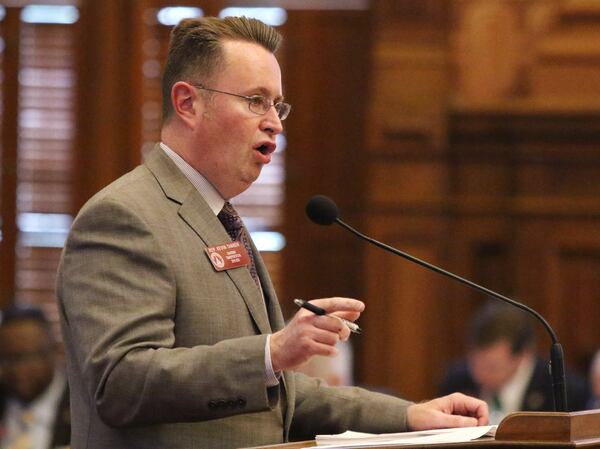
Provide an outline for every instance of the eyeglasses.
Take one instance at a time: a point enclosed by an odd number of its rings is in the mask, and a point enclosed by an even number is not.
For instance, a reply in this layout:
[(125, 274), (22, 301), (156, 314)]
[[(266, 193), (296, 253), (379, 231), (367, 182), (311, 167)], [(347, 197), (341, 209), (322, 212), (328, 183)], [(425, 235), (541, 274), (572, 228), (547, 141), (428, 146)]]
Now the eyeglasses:
[(199, 89), (228, 95), (241, 98), (247, 101), (249, 110), (258, 115), (263, 115), (267, 114), (271, 107), (274, 107), (281, 122), (287, 118), (291, 110), (291, 105), (284, 102), (274, 102), (269, 100), (263, 96), (259, 95), (246, 96), (218, 90), (205, 87), (200, 84), (190, 83)]

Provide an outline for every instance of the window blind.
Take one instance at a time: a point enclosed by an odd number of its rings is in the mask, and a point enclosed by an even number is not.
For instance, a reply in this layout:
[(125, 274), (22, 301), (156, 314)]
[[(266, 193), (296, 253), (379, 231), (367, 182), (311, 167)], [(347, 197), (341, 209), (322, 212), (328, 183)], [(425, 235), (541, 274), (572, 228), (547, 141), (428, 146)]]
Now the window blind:
[(75, 25), (71, 23), (40, 23), (52, 13), (61, 12), (55, 10), (41, 16), (27, 16), (24, 9), (20, 26), (18, 120), (17, 171), (17, 236), (15, 289), (17, 302), (40, 305), (54, 322), (56, 317), (55, 294), (55, 276), (62, 246), (71, 221), (74, 159), (73, 146), (75, 131)]

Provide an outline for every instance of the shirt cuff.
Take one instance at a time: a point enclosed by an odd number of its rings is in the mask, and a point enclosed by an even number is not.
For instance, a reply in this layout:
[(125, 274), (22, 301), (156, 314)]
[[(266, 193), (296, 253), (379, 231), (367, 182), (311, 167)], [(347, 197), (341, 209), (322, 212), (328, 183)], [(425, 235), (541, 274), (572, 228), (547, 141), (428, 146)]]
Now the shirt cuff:
[(265, 382), (267, 387), (271, 387), (279, 385), (279, 380), (281, 376), (281, 373), (275, 373), (272, 365), (270, 349), (270, 342), (271, 334), (267, 335), (265, 350)]

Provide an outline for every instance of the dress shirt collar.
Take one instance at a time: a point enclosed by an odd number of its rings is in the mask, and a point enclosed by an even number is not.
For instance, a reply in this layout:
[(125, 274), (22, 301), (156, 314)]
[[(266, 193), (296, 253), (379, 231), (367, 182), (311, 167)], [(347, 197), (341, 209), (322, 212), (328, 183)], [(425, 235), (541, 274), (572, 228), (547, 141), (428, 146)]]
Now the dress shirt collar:
[(520, 410), (530, 381), (534, 371), (535, 365), (534, 357), (525, 356), (517, 369), (516, 373), (508, 383), (502, 387), (499, 393), (499, 397), (502, 404), (503, 411), (508, 414)]
[(221, 210), (226, 201), (223, 198), (211, 183), (200, 173), (188, 163), (178, 154), (161, 141), (160, 146), (169, 158), (170, 158), (197, 190), (215, 214), (216, 216)]

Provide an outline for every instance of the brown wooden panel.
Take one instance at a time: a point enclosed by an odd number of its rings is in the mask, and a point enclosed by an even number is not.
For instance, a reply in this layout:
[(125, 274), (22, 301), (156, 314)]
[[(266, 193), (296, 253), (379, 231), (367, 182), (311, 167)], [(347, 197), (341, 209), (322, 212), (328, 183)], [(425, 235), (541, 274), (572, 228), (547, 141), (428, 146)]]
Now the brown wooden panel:
[[(517, 291), (523, 301), (533, 306), (545, 316), (554, 328), (565, 349), (567, 363), (585, 372), (591, 352), (597, 348), (600, 337), (598, 333), (597, 319), (600, 311), (597, 300), (598, 282), (600, 282), (600, 236), (598, 232), (598, 220), (537, 218), (521, 222), (518, 230), (516, 266), (518, 278)], [(549, 344), (548, 337), (542, 334), (540, 341), (540, 349), (545, 353)]]
[(15, 249), (17, 238), (16, 209), (17, 205), (17, 157), (18, 135), (17, 131), (18, 119), (17, 113), (19, 89), (18, 75), (19, 67), (19, 21), (20, 8), (7, 8), (1, 29), (5, 45), (2, 61), (2, 152), (1, 165), (2, 173), (0, 177), (0, 217), (2, 224), (2, 239), (0, 243), (0, 307), (12, 303), (15, 290), (15, 262), (16, 258)]
[[(553, 64), (548, 64), (534, 71), (531, 84), (534, 88), (535, 95), (544, 96), (552, 95), (558, 97), (588, 97), (600, 98), (600, 81), (597, 76), (600, 69), (600, 56), (596, 64), (590, 64), (585, 62), (577, 64), (571, 64), (568, 66)], [(600, 35), (591, 41), (596, 43), (600, 40)]]
[[(444, 236), (446, 240), (447, 261), (444, 267), (452, 272), (509, 297), (514, 296), (513, 265), (514, 255), (511, 238), (511, 225), (508, 217), (501, 214), (493, 215), (486, 209), (475, 214), (472, 209), (463, 209), (449, 222), (448, 231)], [(465, 339), (467, 326), (476, 310), (480, 308), (488, 298), (484, 295), (462, 285), (455, 283), (450, 286), (446, 295), (439, 300), (447, 305), (447, 319), (445, 323), (448, 328), (449, 338), (447, 352), (442, 357), (443, 367), (453, 359), (462, 357), (466, 350)], [(436, 380), (435, 376), (431, 379), (437, 384), (441, 377), (441, 372)]]
[(139, 128), (130, 127), (139, 125), (137, 118), (141, 109), (138, 90), (141, 83), (132, 82), (140, 73), (140, 68), (132, 64), (139, 62), (138, 52), (142, 49), (133, 47), (141, 41), (137, 35), (140, 26), (130, 26), (141, 18), (132, 16), (136, 10), (133, 2), (124, 3), (117, 0), (97, 1), (89, 0), (82, 2), (80, 9), (81, 32), (80, 37), (78, 100), (77, 149), (77, 195), (74, 206), (75, 212), (93, 194), (137, 164), (140, 158), (131, 156), (140, 148), (130, 149), (131, 145), (139, 142)]
[(466, 160), (456, 164), (452, 177), (455, 184), (453, 190), (453, 194), (466, 196), (471, 199), (481, 197), (495, 197), (505, 195), (510, 193), (511, 183), (511, 177), (509, 163), (502, 161), (472, 161)]
[[(457, 95), (477, 101), (513, 96), (520, 88), (523, 82), (523, 70), (528, 54), (527, 41), (523, 38), (526, 32), (522, 18), (523, 10), (526, 6), (526, 2), (517, 2), (478, 0), (454, 2), (456, 21), (452, 29), (453, 59), (455, 67)], [(501, 35), (502, 39), (497, 38)]]
[(561, 310), (561, 320), (563, 335), (569, 336), (568, 343), (565, 348), (570, 354), (571, 359), (580, 371), (586, 373), (592, 357), (600, 345), (600, 332), (597, 325), (600, 320), (600, 306), (598, 302), (598, 293), (600, 289), (600, 245), (593, 248), (565, 248), (561, 251), (560, 272), (559, 298)]
[(419, 45), (434, 46), (445, 42), (446, 24), (450, 6), (448, 0), (405, 0), (401, 1), (391, 0), (379, 1), (375, 2), (374, 7), (377, 26), (376, 30), (377, 38), (377, 44), (393, 42), (405, 43), (409, 41)]
[(367, 129), (370, 151), (388, 151), (389, 141), (400, 135), (412, 136), (432, 146), (438, 146), (444, 132), (444, 121), (441, 120), (443, 103), (439, 101), (444, 94), (447, 87), (445, 54), (437, 48), (427, 46), (423, 47), (407, 46), (411, 42), (395, 41), (389, 43), (374, 53), (374, 62), (372, 80), (372, 99), (369, 110), (369, 119), (372, 125)]
[(569, 162), (551, 165), (543, 161), (537, 163), (520, 164), (516, 171), (516, 189), (519, 194), (524, 196), (541, 195), (545, 197), (551, 196), (566, 197), (578, 196), (587, 197), (600, 197), (600, 161), (580, 162)]
[(288, 20), (282, 31), (285, 36), (282, 58), (290, 65), (283, 68), (284, 89), (293, 109), (285, 125), (288, 144), (286, 151), (286, 195), (284, 233), (288, 242), (284, 252), (284, 288), (280, 295), (284, 303), (292, 297), (334, 294), (338, 295), (361, 296), (361, 275), (362, 265), (361, 244), (340, 229), (322, 228), (309, 222), (304, 213), (305, 202), (316, 193), (328, 194), (336, 200), (345, 219), (359, 227), (364, 191), (364, 160), (366, 152), (363, 141), (364, 131), (365, 104), (367, 96), (367, 71), (363, 69), (368, 63), (370, 15), (368, 11), (288, 11)]
[[(426, 255), (432, 262), (536, 308), (566, 333), (565, 309), (572, 300), (565, 291), (573, 289), (584, 299), (574, 300), (579, 310), (596, 307), (591, 291), (596, 291), (600, 174), (598, 170), (600, 140), (596, 84), (600, 76), (595, 35), (600, 17), (595, 11), (556, 2), (461, 0), (447, 2), (450, 13), (445, 20), (435, 13), (437, 2), (424, 3), (383, 1), (375, 5), (376, 31), (373, 52), (373, 95), (369, 106), (367, 202), (369, 210), (379, 218), (367, 220), (368, 233)], [(394, 279), (388, 267), (369, 250), (365, 272), (368, 297), (386, 298), (372, 304), (369, 313), (386, 320), (384, 310), (392, 310), (404, 328), (421, 337), (429, 334), (420, 326), (439, 325), (449, 337), (440, 346), (436, 340), (422, 341), (417, 348), (404, 349), (399, 342), (402, 332), (381, 327), (363, 339), (366, 350), (360, 366), (367, 378), (401, 386), (392, 376), (400, 376), (418, 392), (432, 393), (441, 368), (449, 358), (462, 355), (464, 330), (472, 314), (485, 298), (465, 288), (438, 280), (445, 288), (425, 287), (419, 269)], [(580, 311), (572, 316), (586, 328), (579, 337), (564, 337), (569, 363), (581, 367), (591, 341), (598, 340), (595, 311), (587, 322)], [(426, 318), (404, 320), (394, 299), (416, 296), (427, 305), (410, 303), (409, 310), (441, 308)], [(409, 375), (401, 371), (407, 368), (385, 358), (391, 350), (417, 358)], [(540, 351), (546, 356), (548, 339), (540, 328)], [(497, 49), (497, 34), (512, 36)], [(368, 371), (371, 366), (384, 370), (384, 374)], [(389, 348), (376, 344), (382, 341), (391, 342)], [(432, 26), (438, 26), (438, 34), (431, 32)], [(414, 26), (403, 26), (412, 19)]]
[(600, 330), (597, 324), (600, 319), (600, 305), (598, 301), (598, 291), (600, 291), (600, 237), (597, 231), (599, 222), (566, 221), (557, 222), (546, 236), (544, 244), (552, 248), (549, 261), (548, 279), (546, 291), (548, 296), (549, 311), (556, 325), (557, 331), (563, 342), (569, 361), (581, 371), (586, 373), (590, 359), (600, 345)]
[[(432, 395), (429, 379), (422, 374), (439, 372), (440, 355), (445, 349), (443, 342), (446, 336), (446, 329), (440, 325), (444, 307), (438, 300), (447, 285), (437, 275), (378, 249), (368, 249), (366, 268), (368, 280), (367, 308), (360, 321), (364, 331), (363, 351), (365, 360), (360, 368), (360, 380), (370, 386), (383, 387), (412, 400), (421, 400)], [(402, 240), (387, 241), (418, 257), (435, 261), (438, 250), (431, 241), (409, 242)]]
[(371, 193), (371, 201), (380, 206), (391, 206), (395, 204), (439, 202), (444, 196), (447, 189), (447, 168), (442, 162), (434, 161), (406, 161), (390, 159), (392, 160), (375, 160), (370, 164), (369, 182)]

